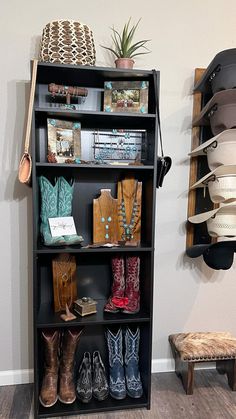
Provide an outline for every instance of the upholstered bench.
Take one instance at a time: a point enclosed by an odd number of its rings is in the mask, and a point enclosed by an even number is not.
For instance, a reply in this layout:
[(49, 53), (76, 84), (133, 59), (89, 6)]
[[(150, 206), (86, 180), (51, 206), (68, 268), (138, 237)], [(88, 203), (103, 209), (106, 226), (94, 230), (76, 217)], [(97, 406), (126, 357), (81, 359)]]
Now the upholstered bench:
[(227, 374), (229, 385), (233, 391), (236, 391), (236, 338), (229, 333), (214, 332), (199, 333), (183, 333), (173, 334), (169, 336), (169, 340), (175, 361), (175, 372), (181, 379), (187, 395), (193, 394), (194, 372), (195, 363), (206, 362), (212, 361), (216, 362), (216, 369), (221, 374)]

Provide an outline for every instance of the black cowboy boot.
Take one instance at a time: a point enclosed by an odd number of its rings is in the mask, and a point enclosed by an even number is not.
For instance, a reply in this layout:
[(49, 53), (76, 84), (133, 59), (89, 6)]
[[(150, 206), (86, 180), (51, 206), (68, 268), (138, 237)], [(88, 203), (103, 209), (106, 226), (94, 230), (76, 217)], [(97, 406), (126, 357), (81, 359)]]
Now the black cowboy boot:
[(77, 388), (76, 388), (78, 399), (84, 403), (88, 403), (91, 400), (92, 396), (92, 374), (91, 361), (91, 357), (89, 352), (85, 352), (83, 358), (83, 359), (80, 365), (78, 373)]
[(93, 395), (96, 399), (100, 401), (105, 400), (108, 396), (109, 392), (109, 388), (108, 384), (107, 379), (105, 368), (100, 355), (99, 351), (95, 351), (93, 354), (93, 370), (92, 387)]

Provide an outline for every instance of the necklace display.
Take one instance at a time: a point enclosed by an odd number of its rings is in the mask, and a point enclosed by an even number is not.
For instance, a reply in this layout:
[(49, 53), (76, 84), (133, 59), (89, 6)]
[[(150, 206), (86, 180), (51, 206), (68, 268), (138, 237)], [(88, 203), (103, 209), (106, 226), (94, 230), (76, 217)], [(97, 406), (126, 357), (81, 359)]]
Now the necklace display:
[(94, 244), (98, 243), (102, 244), (109, 243), (116, 243), (117, 241), (118, 222), (117, 205), (117, 199), (113, 198), (111, 194), (111, 189), (101, 189), (99, 197), (93, 200), (93, 242)]
[[(62, 266), (66, 264), (69, 264), (70, 261), (71, 263), (70, 256), (67, 261), (62, 263), (64, 264), (62, 265), (59, 261), (57, 264), (57, 287), (58, 303), (60, 310), (65, 310), (67, 304), (70, 308), (72, 304), (72, 275), (70, 267), (68, 271), (68, 272), (63, 271), (61, 267)], [(65, 288), (70, 287), (70, 291), (69, 302), (68, 300), (64, 302), (61, 301), (61, 294), (59, 285), (60, 279), (61, 278), (62, 287)]]
[(58, 256), (52, 260), (53, 283), (54, 303), (54, 312), (61, 312), (66, 310), (66, 315), (64, 315), (63, 320), (71, 320), (76, 317), (68, 310), (72, 307), (73, 303), (77, 298), (76, 272), (76, 261), (75, 256), (64, 253)]
[(122, 196), (121, 203), (119, 209), (119, 215), (120, 215), (122, 219), (120, 224), (123, 229), (122, 238), (123, 241), (129, 241), (133, 239), (134, 237), (134, 231), (137, 222), (139, 209), (139, 205), (137, 201), (138, 181), (136, 181), (133, 196), (133, 202), (131, 214), (129, 223), (127, 220), (127, 213), (125, 205), (124, 195), (123, 184), (121, 180), (121, 198)]
[(104, 233), (104, 237), (107, 241), (110, 237), (109, 235), (110, 233), (109, 228), (111, 223), (113, 219), (110, 214), (108, 217), (104, 217), (102, 213), (101, 204), (99, 198), (98, 201), (100, 213), (100, 221), (103, 225), (105, 229)]

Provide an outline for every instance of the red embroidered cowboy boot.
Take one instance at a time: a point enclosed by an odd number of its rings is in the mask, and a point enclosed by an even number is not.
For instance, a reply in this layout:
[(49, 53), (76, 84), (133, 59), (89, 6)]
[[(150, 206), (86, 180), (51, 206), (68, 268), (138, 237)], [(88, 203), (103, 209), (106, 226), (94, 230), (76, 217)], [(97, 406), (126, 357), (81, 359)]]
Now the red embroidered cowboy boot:
[(127, 298), (127, 303), (124, 308), (123, 313), (132, 314), (138, 313), (140, 309), (140, 292), (139, 287), (140, 281), (139, 283), (140, 267), (140, 258), (136, 256), (126, 257), (126, 281), (125, 294), (125, 298)]
[(113, 278), (112, 293), (107, 302), (104, 308), (104, 311), (108, 312), (115, 313), (119, 312), (120, 306), (120, 304), (123, 308), (123, 303), (125, 287), (124, 270), (124, 258), (120, 256), (117, 256), (112, 258), (112, 272)]

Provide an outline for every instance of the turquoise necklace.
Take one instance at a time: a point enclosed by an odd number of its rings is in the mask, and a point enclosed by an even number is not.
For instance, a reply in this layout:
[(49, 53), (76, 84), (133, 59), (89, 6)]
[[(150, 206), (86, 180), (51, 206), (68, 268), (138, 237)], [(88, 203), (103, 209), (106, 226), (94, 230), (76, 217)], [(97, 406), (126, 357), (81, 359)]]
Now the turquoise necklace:
[(134, 235), (134, 230), (136, 225), (138, 214), (138, 209), (139, 205), (137, 202), (138, 180), (136, 183), (133, 202), (132, 210), (129, 224), (127, 218), (125, 204), (123, 188), (122, 180), (121, 183), (121, 191), (122, 197), (120, 206), (119, 210), (120, 210), (119, 214), (122, 218), (121, 222), (120, 226), (121, 225), (123, 229), (122, 238), (123, 241), (129, 241), (133, 239)]
[(110, 226), (111, 221), (112, 223), (112, 218), (110, 214), (108, 217), (104, 217), (102, 214), (101, 206), (99, 198), (98, 201), (100, 212), (100, 217), (101, 215), (100, 219), (101, 223), (104, 225), (105, 230), (105, 234), (104, 236), (106, 240), (110, 239), (110, 234), (109, 236), (110, 232), (109, 230)]

